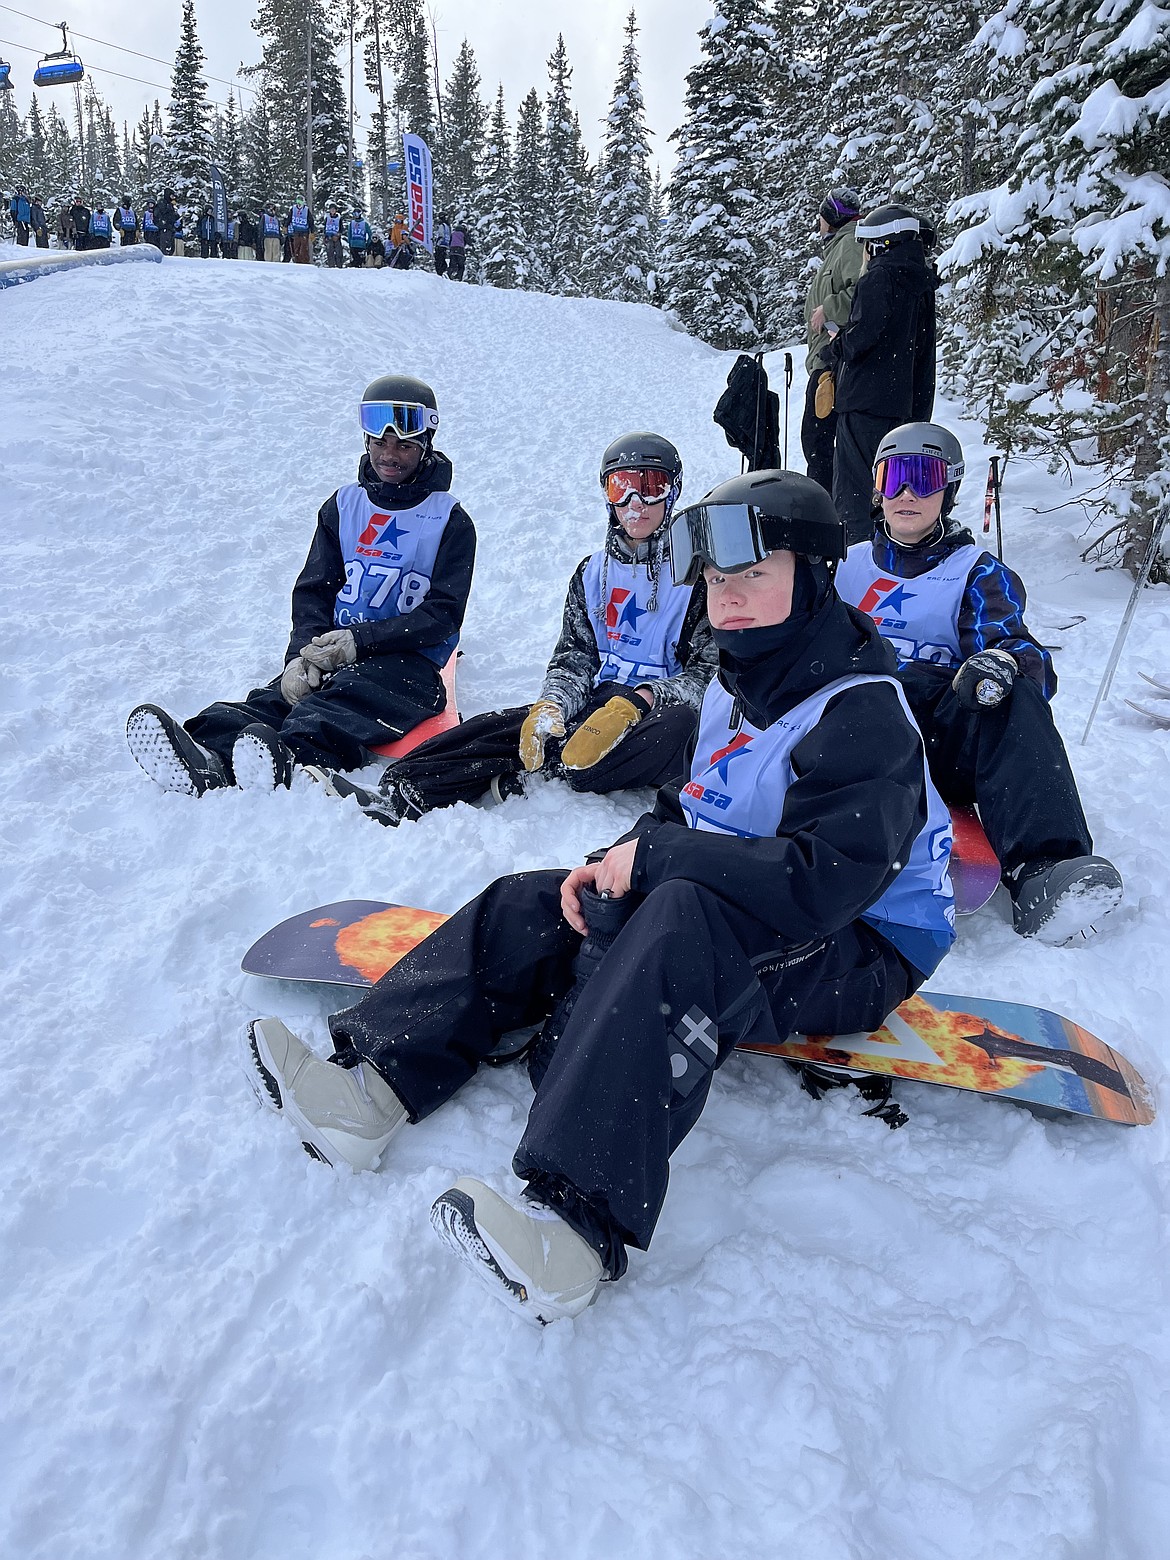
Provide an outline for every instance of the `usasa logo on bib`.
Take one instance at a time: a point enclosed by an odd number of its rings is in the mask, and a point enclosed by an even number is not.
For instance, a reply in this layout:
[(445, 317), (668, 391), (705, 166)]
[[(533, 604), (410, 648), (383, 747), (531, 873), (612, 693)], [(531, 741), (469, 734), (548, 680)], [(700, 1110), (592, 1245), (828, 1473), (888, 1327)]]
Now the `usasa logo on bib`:
[[(707, 768), (707, 774), (713, 771), (723, 785), (727, 785), (730, 766), (734, 759), (745, 756), (752, 741), (751, 737), (741, 732), (730, 743), (711, 754)], [(696, 801), (725, 811), (730, 805), (732, 798), (728, 793), (703, 784), (701, 780), (692, 780), (683, 787), (683, 793)]]
[(361, 554), (374, 557), (400, 557), (399, 544), (402, 537), (410, 533), (400, 526), (392, 515), (375, 512), (358, 538), (355, 550)]
[(636, 646), (642, 644), (641, 636), (636, 633), (639, 618), (646, 614), (646, 609), (639, 608), (634, 592), (628, 588), (615, 587), (610, 592), (605, 614), (607, 637), (610, 642)]
[(892, 578), (879, 578), (872, 583), (858, 603), (859, 609), (870, 615), (879, 627), (894, 629), (904, 629), (907, 625), (902, 615), (905, 610), (905, 603), (913, 599), (917, 593), (907, 589), (902, 581)]

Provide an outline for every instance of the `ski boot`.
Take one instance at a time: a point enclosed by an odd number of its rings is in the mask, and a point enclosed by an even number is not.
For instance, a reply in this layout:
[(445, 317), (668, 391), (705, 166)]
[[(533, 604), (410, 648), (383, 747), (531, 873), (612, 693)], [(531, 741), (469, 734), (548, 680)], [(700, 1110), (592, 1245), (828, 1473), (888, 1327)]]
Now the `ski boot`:
[(1094, 855), (1073, 858), (1026, 863), (1008, 882), (1013, 908), (1014, 929), (1019, 935), (1058, 945), (1096, 929), (1096, 924), (1120, 903), (1123, 895), (1123, 882), (1117, 869), (1106, 859)]
[(393, 1135), (409, 1120), (407, 1110), (393, 1089), (368, 1062), (347, 1066), (318, 1058), (278, 1019), (269, 1017), (255, 1020), (245, 1030), (244, 1069), (259, 1104), (288, 1116), (309, 1155), (333, 1167), (340, 1159), (358, 1170), (373, 1170)]
[(148, 776), (164, 790), (197, 797), (210, 790), (227, 787), (231, 784), (222, 761), (214, 754), (199, 746), (176, 720), (164, 710), (152, 704), (143, 704), (133, 709), (127, 720), (126, 739), (131, 755)]
[(541, 1325), (580, 1314), (595, 1300), (605, 1272), (599, 1256), (582, 1236), (550, 1208), (523, 1198), (514, 1203), (473, 1178), (461, 1178), (432, 1205), (431, 1222), (437, 1233), (498, 1299)]

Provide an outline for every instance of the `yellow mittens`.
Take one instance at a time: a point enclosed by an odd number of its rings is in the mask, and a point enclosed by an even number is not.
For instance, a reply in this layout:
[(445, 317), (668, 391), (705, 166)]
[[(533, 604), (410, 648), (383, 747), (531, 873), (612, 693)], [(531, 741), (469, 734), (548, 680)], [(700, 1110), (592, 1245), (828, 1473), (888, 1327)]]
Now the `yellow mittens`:
[(545, 744), (549, 738), (559, 738), (565, 735), (564, 719), (560, 707), (552, 700), (539, 700), (531, 708), (522, 725), (519, 746), (519, 755), (525, 771), (532, 772), (542, 768)]
[(567, 769), (576, 770), (588, 769), (612, 751), (628, 730), (638, 722), (647, 711), (639, 700), (616, 696), (591, 715), (574, 733), (562, 751), (562, 762)]
[(832, 373), (828, 371), (822, 371), (818, 380), (815, 392), (814, 403), (815, 416), (819, 419), (826, 419), (834, 409), (835, 399), (835, 387)]

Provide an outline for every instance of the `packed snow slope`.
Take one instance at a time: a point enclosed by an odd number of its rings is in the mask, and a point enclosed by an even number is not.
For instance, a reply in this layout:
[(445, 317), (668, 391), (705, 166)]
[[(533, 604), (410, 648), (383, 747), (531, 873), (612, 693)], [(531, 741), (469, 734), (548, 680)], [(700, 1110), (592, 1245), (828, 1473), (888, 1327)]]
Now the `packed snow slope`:
[[(238, 960), (253, 938), (291, 912), (352, 895), (452, 910), (498, 873), (574, 862), (617, 835), (645, 798), (577, 799), (553, 782), (498, 807), (462, 806), (388, 832), (306, 783), (270, 797), (225, 790), (198, 802), (160, 792), (135, 768), (122, 739), (126, 712), (148, 698), (183, 715), (273, 677), (287, 637), (289, 595), (320, 503), (356, 470), (360, 389), (380, 371), (415, 372), (436, 386), (458, 495), (478, 524), (481, 548), (460, 673), (464, 713), (532, 697), (557, 632), (567, 577), (604, 528), (595, 471), (604, 444), (630, 426), (660, 429), (684, 450), (690, 496), (739, 468), (710, 415), (732, 360), (672, 331), (654, 310), (447, 285), (428, 275), (173, 261), (52, 277), (4, 294), (0, 406), (3, 631), (0, 975), (7, 1042), (0, 1126), (0, 1553), (17, 1560), (572, 1560), (600, 1555), (680, 1560), (1165, 1560), (1169, 1525), (1167, 1288), (1167, 950), (1170, 946), (1169, 737), (1125, 710), (1140, 667), (1170, 673), (1170, 591), (1146, 593), (1116, 688), (1086, 747), (1076, 745), (1129, 585), (1077, 563), (1082, 516), (1056, 478), (1013, 461), (1005, 485), (1007, 557), (1028, 576), (1034, 625), (1058, 650), (1059, 710), (1099, 848), (1122, 867), (1128, 899), (1095, 940), (1064, 950), (1020, 942), (998, 903), (966, 922), (935, 989), (1032, 1000), (1069, 1013), (1129, 1055), (1163, 1102), (1162, 1121), (1143, 1129), (1036, 1119), (1022, 1109), (918, 1085), (897, 1089), (912, 1122), (893, 1134), (851, 1095), (813, 1102), (778, 1063), (734, 1057), (676, 1162), (654, 1247), (580, 1320), (537, 1331), (488, 1298), (429, 1230), (430, 1201), (465, 1171), (505, 1188), (531, 1093), (522, 1069), (485, 1073), (435, 1117), (401, 1135), (377, 1175), (338, 1174), (308, 1160), (287, 1125), (256, 1107), (236, 1060), (242, 1023), (276, 1011), (324, 1050), (332, 994), (241, 977)], [(967, 516), (981, 511), (980, 441), (968, 427)]]

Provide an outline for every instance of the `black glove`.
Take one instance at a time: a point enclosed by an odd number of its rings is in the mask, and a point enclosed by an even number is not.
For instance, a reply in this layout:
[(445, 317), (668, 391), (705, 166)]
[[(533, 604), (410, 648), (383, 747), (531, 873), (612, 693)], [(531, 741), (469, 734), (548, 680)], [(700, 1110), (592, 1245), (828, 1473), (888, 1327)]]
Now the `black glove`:
[(958, 669), (952, 681), (952, 687), (961, 705), (967, 710), (984, 711), (998, 707), (1010, 694), (1018, 672), (1018, 667), (1014, 657), (1005, 651), (991, 649), (979, 652), (967, 658)]

